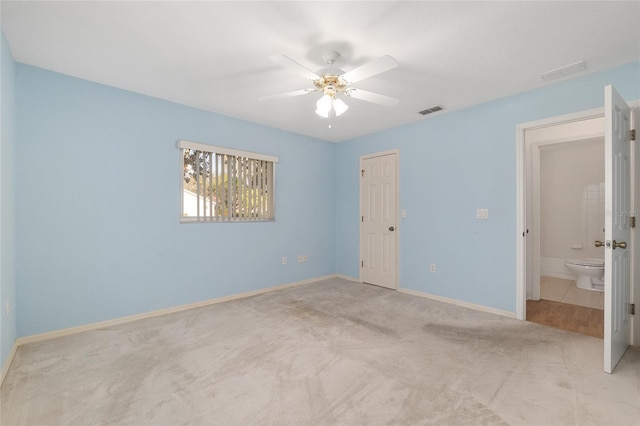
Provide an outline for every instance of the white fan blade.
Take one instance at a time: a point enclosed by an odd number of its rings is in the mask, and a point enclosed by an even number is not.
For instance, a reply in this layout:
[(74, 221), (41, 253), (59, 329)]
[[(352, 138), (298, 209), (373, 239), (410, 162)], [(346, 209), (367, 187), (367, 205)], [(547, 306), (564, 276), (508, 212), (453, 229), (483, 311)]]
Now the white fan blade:
[(292, 59), (285, 55), (276, 55), (270, 57), (271, 60), (277, 63), (294, 70), (304, 77), (310, 80), (316, 80), (321, 77), (315, 73), (307, 68), (298, 63)]
[(369, 102), (385, 106), (392, 106), (396, 105), (399, 101), (398, 99), (376, 93), (364, 90), (358, 89), (352, 88), (354, 89), (349, 89), (346, 93), (347, 96)]
[(300, 89), (302, 90), (298, 90), (279, 94), (266, 96), (264, 97), (259, 98), (260, 101), (283, 98), (293, 97), (308, 94), (317, 91), (317, 89)]
[(359, 67), (340, 76), (341, 79), (350, 84), (390, 70), (399, 66), (398, 62), (390, 56), (387, 55), (367, 63)]

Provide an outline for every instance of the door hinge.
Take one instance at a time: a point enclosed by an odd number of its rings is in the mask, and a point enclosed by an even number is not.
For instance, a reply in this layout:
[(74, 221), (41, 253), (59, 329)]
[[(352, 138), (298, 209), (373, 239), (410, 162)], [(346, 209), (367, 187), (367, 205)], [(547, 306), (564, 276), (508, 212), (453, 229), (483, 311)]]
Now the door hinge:
[(630, 130), (630, 139), (631, 141), (635, 141), (636, 139), (636, 131), (637, 130), (634, 129)]
[(635, 315), (635, 305), (634, 303), (630, 303), (629, 312), (631, 315)]
[(365, 173), (365, 172), (364, 168), (362, 171), (361, 169), (361, 176), (364, 177)]
[(364, 216), (361, 216), (361, 222), (364, 222)]
[(364, 261), (361, 261), (361, 267), (365, 266), (364, 265)]
[(634, 216), (630, 217), (630, 226), (631, 228), (635, 228), (636, 226), (636, 218), (637, 217)]

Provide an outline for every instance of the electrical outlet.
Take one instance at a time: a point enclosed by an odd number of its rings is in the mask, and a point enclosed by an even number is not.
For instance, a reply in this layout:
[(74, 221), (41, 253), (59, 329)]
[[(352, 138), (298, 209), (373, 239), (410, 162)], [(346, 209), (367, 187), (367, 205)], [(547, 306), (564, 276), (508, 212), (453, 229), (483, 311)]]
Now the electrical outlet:
[(430, 268), (429, 269), (431, 273), (432, 271), (432, 273), (436, 271), (436, 265), (434, 264), (430, 264)]
[(8, 318), (10, 316), (11, 310), (11, 306), (9, 302), (6, 302), (6, 317)]
[(476, 218), (481, 219), (488, 219), (489, 211), (488, 209), (477, 209)]
[(285, 265), (287, 264), (287, 259), (286, 257), (282, 257), (282, 264)]

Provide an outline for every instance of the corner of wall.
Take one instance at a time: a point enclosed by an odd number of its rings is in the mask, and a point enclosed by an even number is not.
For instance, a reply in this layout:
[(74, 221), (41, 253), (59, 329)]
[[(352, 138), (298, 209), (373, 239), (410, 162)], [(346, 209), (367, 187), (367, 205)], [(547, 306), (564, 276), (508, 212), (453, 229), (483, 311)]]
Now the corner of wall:
[(15, 195), (14, 172), (15, 122), (14, 110), (15, 106), (15, 64), (3, 33), (0, 28), (0, 157), (0, 370), (2, 374), (0, 381), (3, 379), (15, 351), (15, 345), (17, 333), (16, 318), (16, 305), (15, 252)]

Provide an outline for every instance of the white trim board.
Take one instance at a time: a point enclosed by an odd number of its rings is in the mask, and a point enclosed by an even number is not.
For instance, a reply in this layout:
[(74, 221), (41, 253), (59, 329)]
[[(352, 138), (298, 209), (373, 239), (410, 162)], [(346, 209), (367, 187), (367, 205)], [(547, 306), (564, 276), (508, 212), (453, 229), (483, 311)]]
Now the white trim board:
[(472, 303), (462, 301), (455, 299), (445, 297), (422, 292), (410, 289), (402, 288), (398, 288), (397, 291), (401, 293), (433, 300), (449, 304), (474, 310), (488, 313), (515, 319), (516, 315), (515, 313)]
[(16, 346), (37, 342), (79, 333), (127, 323), (144, 319), (166, 315), (192, 309), (253, 296), (269, 292), (325, 280), (335, 278), (335, 274), (308, 279), (296, 282), (278, 285), (262, 289), (235, 294), (173, 307), (122, 317), (104, 321), (96, 322), (74, 327), (17, 338), (16, 342)]
[(0, 377), (0, 388), (1, 388), (5, 378), (14, 359), (18, 349), (19, 345), (16, 340), (6, 360), (1, 372)]
[(363, 283), (357, 278), (341, 274), (335, 274), (335, 278), (339, 278), (345, 280), (357, 283)]
[[(514, 312), (506, 311), (481, 305), (445, 297), (422, 292), (410, 289), (398, 287), (395, 291), (402, 293), (437, 301), (449, 304), (474, 310), (493, 314), (510, 318), (516, 318), (516, 314)], [(354, 282), (369, 285), (369, 284), (364, 283), (356, 278), (339, 274), (334, 277)]]

